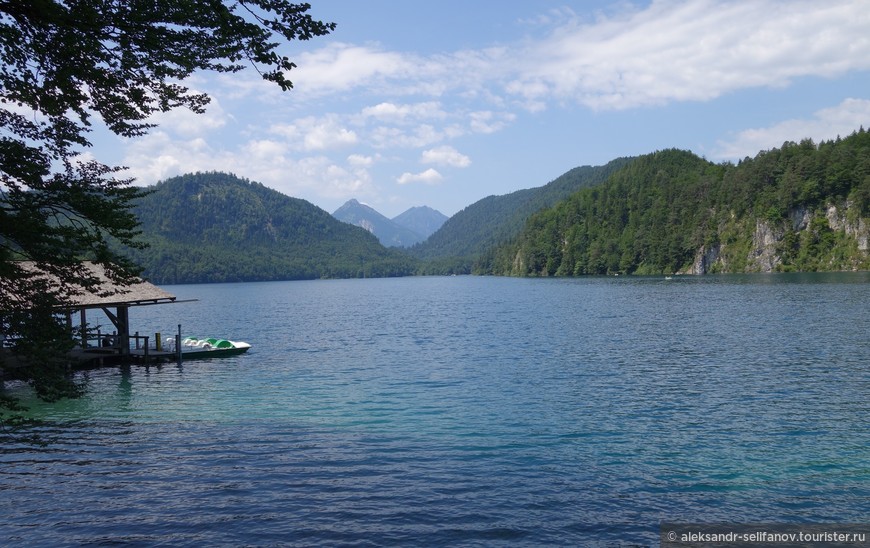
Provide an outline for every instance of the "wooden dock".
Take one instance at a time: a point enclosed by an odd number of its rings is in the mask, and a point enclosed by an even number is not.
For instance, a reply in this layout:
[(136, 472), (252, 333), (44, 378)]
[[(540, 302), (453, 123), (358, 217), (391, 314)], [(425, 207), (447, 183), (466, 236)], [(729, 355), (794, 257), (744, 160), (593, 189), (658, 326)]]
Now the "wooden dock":
[(78, 348), (70, 352), (69, 357), (73, 367), (109, 365), (114, 365), (128, 363), (157, 363), (177, 361), (178, 357), (177, 352), (142, 348), (138, 349), (132, 349), (128, 352), (123, 354), (112, 348), (105, 349), (93, 348), (82, 349)]

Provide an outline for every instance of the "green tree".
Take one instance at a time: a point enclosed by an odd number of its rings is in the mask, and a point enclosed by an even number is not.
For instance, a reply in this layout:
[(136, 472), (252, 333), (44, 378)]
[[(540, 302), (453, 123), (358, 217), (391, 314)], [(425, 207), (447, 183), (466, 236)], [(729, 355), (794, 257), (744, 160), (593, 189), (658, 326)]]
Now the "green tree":
[[(515, 238), (486, 254), (486, 261), (479, 262), (475, 272), (527, 276), (623, 273), (632, 274), (666, 274), (690, 269), (698, 253), (714, 250), (721, 260), (714, 268), (719, 271), (741, 272), (759, 267), (754, 263), (757, 227), (762, 222), (776, 234), (784, 235), (776, 247), (781, 270), (829, 270), (866, 268), (869, 259), (855, 235), (870, 207), (870, 135), (863, 128), (848, 137), (815, 145), (810, 139), (785, 143), (782, 148), (761, 152), (753, 159), (748, 158), (738, 164), (713, 164), (686, 151), (666, 150), (635, 158), (597, 186), (581, 189), (553, 206), (531, 215)], [(828, 219), (828, 208), (834, 205), (854, 228), (834, 227)], [(801, 224), (806, 214), (813, 215), (809, 228)]]
[[(35, 335), (27, 326), (55, 321), (51, 310), (65, 302), (80, 287), (92, 291), (97, 281), (80, 264), (85, 258), (102, 264), (113, 281), (129, 284), (138, 270), (107, 243), (113, 239), (125, 246), (137, 247), (137, 222), (130, 205), (141, 194), (117, 168), (81, 158), (91, 145), (88, 136), (96, 119), (123, 138), (142, 136), (153, 126), (148, 120), (153, 114), (183, 107), (202, 114), (210, 97), (190, 90), (183, 82), (196, 71), (239, 72), (250, 65), (265, 79), (288, 91), (293, 86), (287, 75), (296, 65), (277, 51), (282, 42), (308, 39), (330, 33), (336, 25), (315, 20), (307, 13), (311, 5), (290, 3), (283, 0), (164, 0), (0, 0), (0, 257), (0, 319), (6, 340), (26, 340)], [(55, 276), (61, 284), (48, 287), (22, 266), (21, 260), (33, 261), (40, 269)], [(44, 330), (45, 342), (56, 342), (58, 330)], [(46, 378), (35, 369), (31, 378)]]

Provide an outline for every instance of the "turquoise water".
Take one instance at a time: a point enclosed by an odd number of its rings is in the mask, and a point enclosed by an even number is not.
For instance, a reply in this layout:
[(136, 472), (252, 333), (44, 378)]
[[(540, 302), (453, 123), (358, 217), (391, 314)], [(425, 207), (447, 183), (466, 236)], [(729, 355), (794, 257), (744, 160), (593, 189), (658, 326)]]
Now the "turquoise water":
[[(181, 299), (198, 298), (199, 302), (134, 309), (130, 322), (143, 332), (174, 333), (179, 322), (185, 334), (223, 336), (254, 345), (244, 356), (148, 367), (111, 368), (81, 373), (89, 390), (83, 399), (32, 408), (45, 425), (0, 433), (0, 544), (57, 545), (104, 544), (147, 545), (521, 545), (656, 546), (659, 522), (870, 522), (870, 274), (827, 274), (549, 280), (460, 277), (180, 286), (166, 288)], [(45, 445), (30, 443), (36, 433)]]

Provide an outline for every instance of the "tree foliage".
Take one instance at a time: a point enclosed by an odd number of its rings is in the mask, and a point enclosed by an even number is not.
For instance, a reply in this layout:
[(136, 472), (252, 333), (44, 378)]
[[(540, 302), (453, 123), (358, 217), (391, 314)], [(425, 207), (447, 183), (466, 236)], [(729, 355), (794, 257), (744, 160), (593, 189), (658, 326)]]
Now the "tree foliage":
[[(91, 159), (89, 135), (96, 121), (122, 137), (140, 137), (152, 127), (151, 115), (181, 107), (202, 113), (210, 98), (185, 86), (183, 81), (198, 71), (237, 72), (249, 66), (285, 91), (293, 86), (287, 74), (296, 65), (277, 52), (281, 43), (295, 39), (304, 40), (330, 33), (335, 24), (317, 21), (307, 13), (311, 6), (278, 0), (170, 0), (158, 2), (139, 0), (0, 0), (0, 291), (5, 297), (0, 305), (3, 334), (23, 341), (24, 315), (43, 311), (42, 322), (52, 321), (51, 311), (71, 296), (76, 286), (92, 291), (97, 281), (80, 264), (84, 258), (100, 263), (115, 282), (129, 283), (138, 270), (108, 242), (116, 242), (136, 249), (137, 223), (131, 207), (140, 194), (120, 170)], [(34, 306), (37, 298), (46, 299), (45, 289), (18, 261), (28, 259), (61, 281), (47, 296), (48, 306)]]
[[(789, 143), (736, 164), (714, 164), (683, 150), (666, 150), (639, 157), (612, 175), (604, 184), (579, 191), (561, 202), (530, 217), (522, 231), (510, 242), (484, 253), (474, 267), (478, 273), (548, 276), (625, 273), (632, 274), (674, 273), (689, 267), (700, 250), (721, 246), (728, 249), (729, 270), (740, 271), (752, 267), (747, 262), (758, 220), (782, 233), (778, 251), (780, 269), (810, 271), (861, 267), (870, 264), (865, 253), (859, 253), (855, 239), (831, 229), (824, 212), (828, 204), (838, 204), (854, 217), (870, 218), (870, 133), (861, 129), (847, 138), (815, 144), (809, 140)], [(805, 228), (800, 226), (803, 213), (817, 212)]]
[(603, 166), (583, 166), (572, 169), (544, 186), (516, 191), (505, 195), (486, 197), (460, 211), (448, 220), (424, 242), (409, 249), (410, 254), (426, 261), (422, 272), (429, 274), (467, 274), (478, 257), (487, 250), (509, 240), (518, 234), (526, 221), (533, 213), (553, 205), (581, 189), (602, 183), (608, 176), (628, 162), (628, 158), (619, 158)]
[(142, 223), (143, 236), (150, 244), (148, 249), (133, 251), (135, 260), (144, 267), (144, 275), (156, 283), (196, 283), (335, 278), (403, 276), (415, 273), (415, 261), (398, 250), (384, 248), (373, 235), (361, 228), (337, 220), (327, 212), (304, 200), (289, 197), (255, 182), (251, 182), (226, 173), (197, 173), (172, 178), (155, 185), (148, 194), (136, 201), (135, 210)]

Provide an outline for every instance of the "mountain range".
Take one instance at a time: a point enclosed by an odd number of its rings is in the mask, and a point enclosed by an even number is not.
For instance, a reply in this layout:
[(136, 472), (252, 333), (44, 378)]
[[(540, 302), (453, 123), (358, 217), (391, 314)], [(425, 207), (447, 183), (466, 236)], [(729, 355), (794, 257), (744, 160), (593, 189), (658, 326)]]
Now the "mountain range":
[[(478, 200), (446, 221), (426, 239), (402, 250), (401, 234), (426, 232), (439, 222), (437, 211), (416, 207), (392, 220), (353, 199), (332, 215), (314, 205), (227, 173), (197, 173), (169, 179), (151, 187), (135, 207), (148, 248), (129, 252), (143, 266), (145, 276), (158, 283), (179, 283), (469, 273), (526, 276), (567, 276), (589, 274), (635, 274), (779, 271), (870, 270), (870, 134), (862, 128), (846, 138), (816, 144), (811, 141), (790, 142), (737, 163), (714, 164), (688, 151), (666, 150), (631, 158), (619, 158), (604, 165), (577, 167), (543, 186)], [(379, 224), (390, 228), (394, 236), (383, 236), (389, 248), (371, 233)], [(344, 217), (367, 228), (337, 220)]]
[(355, 199), (351, 199), (331, 214), (338, 220), (363, 228), (376, 236), (385, 247), (408, 247), (425, 240), (433, 233), (438, 230), (447, 219), (445, 215), (427, 206), (413, 207), (393, 219), (389, 219), (370, 206), (362, 203)]

